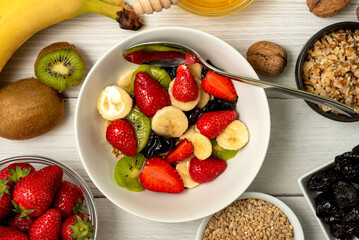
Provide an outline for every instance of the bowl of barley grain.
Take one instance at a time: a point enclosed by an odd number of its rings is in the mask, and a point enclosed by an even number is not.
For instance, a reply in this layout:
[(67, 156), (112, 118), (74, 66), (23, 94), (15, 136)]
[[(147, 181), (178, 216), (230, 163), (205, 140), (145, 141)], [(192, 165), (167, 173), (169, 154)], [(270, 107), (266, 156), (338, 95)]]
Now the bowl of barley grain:
[(300, 222), (294, 213), (288, 206), (278, 199), (272, 196), (261, 193), (249, 192), (244, 194), (231, 204), (222, 210), (214, 214), (203, 219), (197, 233), (196, 240), (224, 239), (257, 240), (263, 239), (270, 240), (304, 240), (304, 234)]

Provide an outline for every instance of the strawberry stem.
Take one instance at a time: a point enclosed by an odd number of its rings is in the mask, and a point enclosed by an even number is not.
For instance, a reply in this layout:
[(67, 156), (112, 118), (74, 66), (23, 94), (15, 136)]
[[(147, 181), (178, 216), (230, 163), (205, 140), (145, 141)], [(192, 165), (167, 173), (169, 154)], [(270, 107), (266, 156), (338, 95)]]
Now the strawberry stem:
[(10, 181), (6, 180), (0, 180), (0, 199), (2, 198), (4, 193), (6, 193), (10, 195), (9, 190), (10, 187), (6, 184)]
[(83, 221), (81, 218), (82, 217), (76, 216), (76, 220), (74, 222), (73, 226), (69, 226), (68, 228), (74, 232), (70, 234), (71, 239), (86, 240), (94, 237), (92, 231), (92, 225), (90, 221), (88, 220), (87, 216), (85, 216)]
[(14, 209), (12, 211), (16, 213), (21, 213), (20, 219), (21, 217), (21, 219), (25, 218), (29, 217), (27, 216), (36, 210), (34, 209), (30, 209), (26, 210), (24, 209), (20, 206), (16, 204), (14, 200), (11, 201), (11, 202), (14, 207)]
[(15, 171), (13, 168), (9, 169), (9, 173), (12, 175), (8, 177), (8, 180), (13, 181), (15, 185), (20, 179), (21, 179), (25, 177), (30, 174), (31, 170), (31, 168), (23, 168), (23, 170), (20, 166), (16, 166), (16, 167)]
[(80, 214), (89, 215), (86, 213), (82, 210), (83, 202), (81, 198), (79, 198), (78, 202), (76, 204), (73, 208), (73, 210), (72, 208), (74, 214)]

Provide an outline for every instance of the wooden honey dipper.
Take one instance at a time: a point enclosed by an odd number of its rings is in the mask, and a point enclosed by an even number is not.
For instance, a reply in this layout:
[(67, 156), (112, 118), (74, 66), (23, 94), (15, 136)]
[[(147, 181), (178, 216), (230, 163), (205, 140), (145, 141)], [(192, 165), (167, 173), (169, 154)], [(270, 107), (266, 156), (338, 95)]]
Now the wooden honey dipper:
[(158, 12), (162, 11), (163, 8), (166, 9), (170, 8), (171, 6), (176, 4), (180, 1), (178, 0), (135, 0), (133, 4), (133, 7), (136, 13), (138, 14), (142, 14), (146, 13), (147, 14), (151, 14), (154, 12)]

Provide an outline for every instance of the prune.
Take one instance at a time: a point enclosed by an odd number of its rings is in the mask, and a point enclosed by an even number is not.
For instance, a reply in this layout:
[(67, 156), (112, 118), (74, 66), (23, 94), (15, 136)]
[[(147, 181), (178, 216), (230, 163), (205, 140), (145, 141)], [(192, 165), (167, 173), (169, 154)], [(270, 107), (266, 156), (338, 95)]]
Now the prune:
[(355, 154), (351, 152), (347, 152), (341, 155), (340, 155), (335, 158), (335, 170), (339, 172), (343, 177), (350, 180), (353, 179), (358, 179), (359, 177), (359, 155)]
[(338, 181), (337, 183), (333, 184), (333, 190), (334, 198), (336, 202), (340, 208), (346, 208), (355, 206), (358, 202), (358, 195), (354, 187), (349, 183), (345, 181)]
[(352, 153), (357, 154), (355, 155), (359, 155), (359, 145), (358, 145), (352, 149)]
[(345, 222), (357, 222), (358, 226), (359, 224), (359, 207), (355, 207), (351, 209), (344, 217)]
[(315, 198), (316, 215), (327, 222), (330, 222), (339, 220), (343, 217), (343, 213), (342, 211), (336, 204), (331, 193), (329, 192), (324, 192), (320, 194)]
[(177, 67), (161, 67), (168, 72), (172, 80), (175, 79), (177, 73), (176, 70), (177, 72)]
[(237, 99), (236, 100), (232, 102), (222, 99), (218, 98), (214, 98), (214, 99), (209, 101), (206, 106), (201, 110), (206, 113), (209, 112), (227, 110), (234, 110), (236, 109)]
[(191, 126), (195, 124), (196, 124), (196, 123), (198, 119), (203, 113), (202, 109), (195, 107), (195, 108), (189, 111), (185, 112), (184, 112), (188, 119), (188, 125)]
[(173, 138), (165, 138), (156, 134), (152, 131), (150, 133), (149, 139), (145, 147), (141, 152), (146, 158), (152, 158), (156, 156), (158, 157), (162, 154), (174, 148), (177, 139)]
[(345, 227), (340, 223), (342, 222), (333, 222), (329, 224), (330, 231), (332, 235), (333, 236), (341, 240), (351, 240), (353, 237), (345, 232)]
[(331, 186), (338, 178), (338, 176), (335, 171), (334, 168), (330, 168), (330, 169), (314, 174), (309, 180), (307, 186), (308, 189), (314, 191), (324, 191), (329, 190)]

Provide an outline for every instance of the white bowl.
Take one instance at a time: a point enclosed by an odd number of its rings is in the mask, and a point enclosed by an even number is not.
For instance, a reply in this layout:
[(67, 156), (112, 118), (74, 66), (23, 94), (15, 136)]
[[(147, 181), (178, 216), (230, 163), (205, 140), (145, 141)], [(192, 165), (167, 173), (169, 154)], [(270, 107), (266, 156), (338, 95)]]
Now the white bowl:
[(93, 182), (106, 197), (118, 206), (140, 217), (163, 222), (182, 222), (202, 218), (220, 210), (229, 204), (244, 192), (254, 179), (261, 167), (266, 154), (270, 136), (270, 116), (267, 99), (263, 89), (245, 84), (236, 82), (235, 87), (239, 96), (237, 107), (240, 119), (247, 124), (250, 134), (250, 142), (237, 155), (234, 159), (229, 160), (227, 170), (216, 180), (190, 190), (186, 190), (180, 194), (168, 194), (145, 191), (139, 193), (131, 192), (118, 186), (114, 179), (114, 169), (117, 161), (111, 152), (112, 148), (106, 141), (104, 123), (96, 108), (97, 99), (101, 90), (108, 85), (115, 84), (120, 75), (126, 73), (130, 69), (135, 69), (137, 66), (124, 60), (121, 53), (128, 47), (142, 42), (157, 41), (162, 40), (181, 43), (189, 46), (196, 50), (206, 58), (210, 59), (215, 65), (228, 71), (250, 77), (258, 78), (255, 72), (243, 56), (232, 47), (218, 38), (203, 32), (185, 28), (169, 27), (140, 32), (120, 42), (106, 53), (92, 68), (83, 84), (80, 92), (75, 115), (75, 132), (77, 145), (80, 157), (87, 172)]
[[(267, 194), (255, 192), (246, 192), (237, 199), (237, 200), (242, 199), (248, 199), (250, 198), (263, 200), (271, 203), (281, 209), (288, 218), (290, 222), (293, 227), (294, 236), (295, 240), (305, 240), (304, 235), (302, 227), (298, 219), (295, 214), (285, 203), (280, 200), (279, 199)], [(203, 219), (201, 223), (197, 232), (196, 239), (197, 240), (202, 240), (204, 232), (206, 228), (208, 223), (212, 217), (214, 215), (212, 215)]]
[[(307, 189), (307, 184), (312, 175), (318, 172), (328, 169), (334, 165), (334, 160), (322, 165), (319, 167), (309, 172), (302, 176), (298, 179), (298, 183), (303, 194), (310, 207), (322, 230), (327, 240), (337, 240), (336, 238), (332, 236), (330, 232), (329, 225), (316, 216), (315, 203), (314, 198), (319, 194), (315, 191), (311, 191)], [(357, 240), (359, 239), (354, 237), (353, 240)]]

